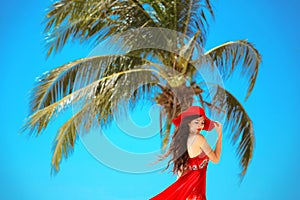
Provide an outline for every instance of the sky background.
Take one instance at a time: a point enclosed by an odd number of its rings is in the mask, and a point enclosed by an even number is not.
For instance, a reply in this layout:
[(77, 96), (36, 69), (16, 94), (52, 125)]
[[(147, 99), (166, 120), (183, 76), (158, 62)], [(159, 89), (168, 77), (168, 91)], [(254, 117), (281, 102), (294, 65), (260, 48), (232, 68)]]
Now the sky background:
[[(52, 155), (51, 146), (57, 130), (64, 121), (58, 120), (51, 124), (38, 138), (30, 137), (26, 134), (21, 135), (19, 131), (29, 110), (29, 91), (33, 87), (35, 78), (48, 70), (61, 65), (72, 60), (87, 56), (91, 49), (88, 45), (69, 44), (59, 53), (46, 60), (44, 48), (42, 23), (46, 8), (50, 5), (52, 1), (24, 1), (13, 0), (2, 2), (0, 16), (1, 38), (1, 57), (2, 65), (0, 69), (1, 111), (0, 170), (0, 199), (9, 200), (41, 199), (46, 200), (50, 199), (125, 200), (140, 200), (147, 199), (157, 194), (177, 179), (170, 173), (161, 173), (157, 171), (136, 174), (122, 172), (111, 168), (98, 161), (87, 149), (81, 140), (77, 140), (74, 153), (61, 163), (61, 171), (55, 176), (50, 176), (50, 163)], [(298, 13), (300, 8), (300, 3), (296, 0), (285, 1), (257, 0), (250, 1), (242, 0), (214, 1), (216, 19), (211, 25), (206, 48), (209, 49), (227, 41), (242, 39), (247, 39), (255, 45), (262, 55), (263, 60), (254, 89), (248, 101), (242, 103), (253, 120), (256, 144), (252, 161), (242, 184), (238, 185), (239, 164), (229, 140), (223, 137), (223, 147), (222, 158), (218, 166), (210, 162), (207, 173), (207, 200), (227, 199), (234, 200), (263, 200), (300, 199), (300, 186), (299, 182), (300, 174), (300, 158), (298, 147), (300, 139), (299, 132), (299, 87), (300, 25)], [(237, 74), (231, 80), (225, 83), (226, 88), (242, 101), (245, 93), (242, 82)], [(160, 146), (158, 137), (146, 143), (155, 149)], [(148, 123), (149, 115), (133, 115), (133, 119), (145, 119), (144, 123)], [(121, 144), (119, 140), (118, 145), (128, 148), (136, 145), (125, 143)], [(115, 131), (111, 137), (118, 137)]]

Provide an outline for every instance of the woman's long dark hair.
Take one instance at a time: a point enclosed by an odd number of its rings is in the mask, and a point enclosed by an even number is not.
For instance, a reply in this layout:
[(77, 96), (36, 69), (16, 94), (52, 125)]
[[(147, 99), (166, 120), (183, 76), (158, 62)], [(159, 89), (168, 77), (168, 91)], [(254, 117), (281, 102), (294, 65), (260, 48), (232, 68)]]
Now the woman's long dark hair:
[(181, 122), (179, 126), (175, 128), (170, 145), (169, 149), (166, 153), (162, 155), (158, 161), (160, 161), (166, 158), (167, 158), (171, 153), (172, 157), (168, 162), (167, 167), (162, 171), (164, 171), (169, 168), (171, 162), (173, 162), (173, 171), (172, 169), (173, 174), (177, 173), (178, 170), (185, 171), (185, 170), (187, 166), (187, 161), (189, 157), (187, 149), (187, 141), (189, 134), (190, 129), (188, 124), (193, 120), (197, 118), (201, 117), (201, 115), (193, 115), (191, 116), (185, 117)]

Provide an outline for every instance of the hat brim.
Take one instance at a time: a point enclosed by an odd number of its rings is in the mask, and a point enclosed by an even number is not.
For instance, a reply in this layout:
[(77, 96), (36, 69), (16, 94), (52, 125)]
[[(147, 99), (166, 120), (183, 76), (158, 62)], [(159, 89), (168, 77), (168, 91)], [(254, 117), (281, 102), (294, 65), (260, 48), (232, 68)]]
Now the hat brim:
[[(210, 131), (215, 128), (214, 122), (215, 124), (215, 122), (211, 120), (207, 117), (205, 115), (201, 115), (204, 117), (205, 121), (204, 127), (203, 130)], [(181, 113), (176, 119), (175, 117), (172, 121), (175, 126), (179, 126), (181, 122), (182, 118), (184, 118), (186, 116), (190, 116), (190, 113), (186, 113), (182, 115)], [(196, 115), (198, 114), (193, 114)]]
[(205, 121), (205, 122), (203, 130), (210, 131), (215, 128), (215, 123), (214, 125), (215, 122), (211, 120), (205, 116), (204, 115)]

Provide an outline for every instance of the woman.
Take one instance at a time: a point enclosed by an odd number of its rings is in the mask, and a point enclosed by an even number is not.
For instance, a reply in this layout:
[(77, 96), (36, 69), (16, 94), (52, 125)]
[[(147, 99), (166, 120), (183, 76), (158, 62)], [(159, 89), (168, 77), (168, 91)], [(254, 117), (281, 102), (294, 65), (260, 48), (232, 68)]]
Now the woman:
[[(173, 174), (177, 173), (177, 180), (171, 185), (163, 191), (149, 200), (206, 200), (206, 174), (208, 162), (218, 163), (221, 155), (222, 141), (222, 126), (219, 122), (215, 122), (206, 117), (204, 110), (198, 106), (192, 106), (183, 112), (176, 118), (172, 120), (175, 126), (176, 126), (168, 152), (158, 160), (163, 160), (171, 154), (171, 159), (168, 163), (166, 169), (168, 168), (171, 162), (173, 162)], [(201, 130), (211, 131), (215, 127), (218, 134), (218, 138), (215, 150), (212, 150), (205, 138), (201, 133)]]

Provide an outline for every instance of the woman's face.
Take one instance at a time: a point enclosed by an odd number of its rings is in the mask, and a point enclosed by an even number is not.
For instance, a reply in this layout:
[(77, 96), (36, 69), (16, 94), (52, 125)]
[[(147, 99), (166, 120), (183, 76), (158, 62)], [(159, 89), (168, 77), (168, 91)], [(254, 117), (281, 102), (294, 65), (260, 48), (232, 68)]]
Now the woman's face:
[(200, 117), (193, 120), (189, 123), (190, 131), (192, 133), (197, 133), (203, 129), (204, 128), (205, 120), (203, 116)]

